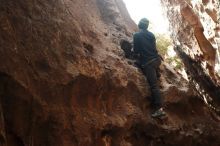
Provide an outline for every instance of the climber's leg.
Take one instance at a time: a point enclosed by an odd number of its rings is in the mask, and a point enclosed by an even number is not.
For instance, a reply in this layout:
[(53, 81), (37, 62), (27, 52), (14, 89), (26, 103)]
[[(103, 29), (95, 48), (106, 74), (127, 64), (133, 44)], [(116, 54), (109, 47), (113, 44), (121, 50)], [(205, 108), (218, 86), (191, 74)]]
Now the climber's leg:
[(156, 60), (151, 63), (147, 65), (143, 68), (143, 71), (146, 77), (149, 84), (151, 90), (152, 98), (151, 103), (154, 109), (155, 107), (156, 111), (157, 109), (161, 108), (162, 104), (161, 95), (157, 80), (158, 80), (156, 70), (160, 64), (160, 60)]
[[(162, 60), (158, 59), (147, 65), (143, 68), (143, 71), (146, 77), (150, 87), (151, 91), (152, 98), (151, 99), (151, 103), (155, 111), (161, 111), (162, 107), (162, 99), (161, 94), (158, 83), (157, 80), (158, 82), (157, 72), (156, 72), (158, 68), (161, 63), (161, 61)], [(166, 113), (159, 112), (159, 115), (157, 112), (156, 116), (160, 116), (160, 114), (164, 114), (163, 115)]]

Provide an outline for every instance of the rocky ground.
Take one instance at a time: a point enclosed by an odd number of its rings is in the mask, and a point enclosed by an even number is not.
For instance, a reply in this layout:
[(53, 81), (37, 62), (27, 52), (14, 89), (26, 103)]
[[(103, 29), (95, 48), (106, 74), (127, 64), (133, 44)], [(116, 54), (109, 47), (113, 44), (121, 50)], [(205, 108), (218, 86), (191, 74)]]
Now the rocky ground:
[(168, 118), (163, 120), (155, 120), (150, 117), (150, 106), (148, 100), (150, 93), (144, 77), (139, 69), (132, 65), (125, 55), (120, 45), (121, 40), (131, 41), (133, 32), (137, 30), (136, 26), (129, 16), (124, 4), (121, 0), (71, 0), (50, 0), (46, 1), (40, 0), (0, 0), (0, 145), (5, 146), (147, 146), (178, 145), (182, 146), (197, 145), (219, 146), (220, 142), (220, 117), (204, 103), (195, 91), (195, 87), (190, 84), (165, 63), (162, 67), (161, 88), (164, 98)]

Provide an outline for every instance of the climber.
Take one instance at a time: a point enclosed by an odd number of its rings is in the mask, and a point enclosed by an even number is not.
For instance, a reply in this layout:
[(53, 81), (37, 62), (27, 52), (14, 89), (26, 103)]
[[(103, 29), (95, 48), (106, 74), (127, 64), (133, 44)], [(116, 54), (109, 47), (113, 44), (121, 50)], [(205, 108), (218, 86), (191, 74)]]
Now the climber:
[(144, 19), (141, 19), (138, 25), (139, 29), (139, 32), (136, 32), (133, 36), (134, 53), (138, 56), (138, 60), (140, 65), (143, 72), (146, 77), (150, 87), (152, 96), (151, 99), (151, 104), (153, 108), (153, 113), (150, 115), (154, 118), (162, 117), (166, 115), (162, 107), (162, 100), (160, 91), (158, 83), (158, 78), (157, 71), (161, 63), (161, 58), (156, 48), (156, 40), (154, 34), (149, 31), (148, 30), (149, 20), (146, 18), (142, 18)]

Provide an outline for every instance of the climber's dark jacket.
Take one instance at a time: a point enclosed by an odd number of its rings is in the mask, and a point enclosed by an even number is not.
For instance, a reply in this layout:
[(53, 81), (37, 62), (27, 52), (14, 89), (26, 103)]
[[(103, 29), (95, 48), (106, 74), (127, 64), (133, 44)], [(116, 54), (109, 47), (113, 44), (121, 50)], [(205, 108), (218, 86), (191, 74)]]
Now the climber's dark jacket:
[(152, 33), (147, 30), (140, 30), (140, 32), (135, 33), (133, 37), (134, 49), (134, 53), (137, 54), (138, 58), (139, 64), (143, 72), (147, 79), (151, 90), (152, 96), (150, 100), (151, 100), (151, 103), (154, 109), (158, 109), (162, 107), (162, 100), (159, 86), (157, 82), (159, 77), (158, 74), (159, 67), (161, 63), (161, 59), (156, 49), (156, 41), (155, 37)]
[(156, 40), (154, 34), (150, 32), (147, 30), (140, 30), (140, 31), (134, 34), (133, 37), (134, 53), (137, 54), (138, 54), (139, 58), (140, 59), (138, 59), (141, 66), (145, 65), (146, 64), (151, 61), (153, 60), (151, 59), (159, 58), (158, 52), (156, 48)]

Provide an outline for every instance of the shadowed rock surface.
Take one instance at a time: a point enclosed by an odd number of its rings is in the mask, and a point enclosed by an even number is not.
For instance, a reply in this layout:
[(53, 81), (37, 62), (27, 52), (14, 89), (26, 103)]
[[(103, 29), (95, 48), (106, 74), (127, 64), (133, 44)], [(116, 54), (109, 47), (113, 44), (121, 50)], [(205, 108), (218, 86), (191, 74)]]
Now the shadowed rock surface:
[(218, 146), (220, 142), (220, 120), (216, 113), (209, 109), (197, 95), (192, 86), (166, 64), (162, 66), (163, 75), (161, 79), (161, 87), (163, 91), (168, 118), (166, 121), (154, 120), (150, 118), (150, 107), (147, 99), (150, 95), (147, 84), (140, 70), (133, 66), (124, 56), (124, 52), (120, 48), (121, 40), (131, 40), (132, 34), (137, 29), (130, 17), (123, 2), (119, 0), (82, 0), (78, 1), (60, 0), (30, 0), (0, 0), (0, 145), (5, 146), (144, 146), (148, 145), (155, 146), (165, 145), (169, 146), (176, 145), (184, 146), (195, 145), (207, 145)]
[[(219, 79), (220, 72), (219, 68), (220, 64), (220, 57), (219, 55), (220, 49), (220, 2), (217, 0), (205, 0), (199, 1), (183, 0), (161, 0), (162, 5), (166, 13), (170, 23), (170, 29), (172, 38), (174, 43), (179, 49), (176, 49), (177, 52), (185, 65), (185, 69), (188, 74), (191, 84), (198, 89), (196, 89), (199, 94), (207, 100), (210, 104), (215, 105), (216, 108), (219, 108), (220, 102), (220, 77)], [(184, 53), (185, 55), (179, 55)]]

